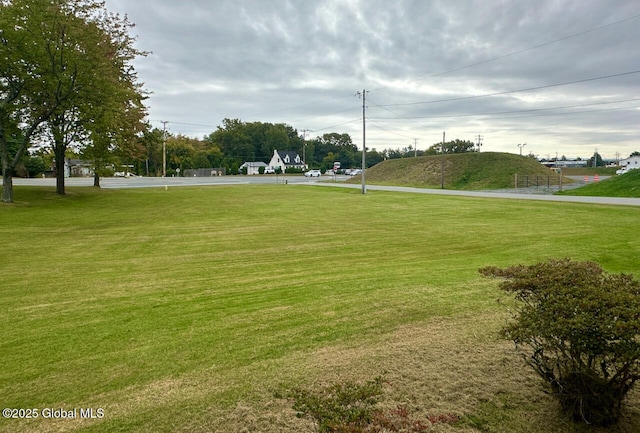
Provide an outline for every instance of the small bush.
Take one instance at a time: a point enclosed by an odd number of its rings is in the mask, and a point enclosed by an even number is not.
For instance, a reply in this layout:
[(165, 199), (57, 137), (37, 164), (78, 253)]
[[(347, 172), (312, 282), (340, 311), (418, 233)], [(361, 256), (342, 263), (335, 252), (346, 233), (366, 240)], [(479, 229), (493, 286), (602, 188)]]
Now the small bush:
[(596, 262), (577, 262), (565, 259), (540, 263), (529, 266), (520, 265), (501, 269), (490, 267), (479, 270), (483, 275), (503, 278), (500, 288), (514, 294), (519, 303), (514, 315), (515, 320), (502, 329), (503, 337), (514, 341), (523, 354), (527, 363), (537, 372), (548, 385), (564, 411), (574, 420), (604, 426), (615, 424), (620, 417), (623, 400), (640, 375), (640, 282), (625, 274), (613, 275), (605, 273)]
[(315, 431), (321, 433), (390, 433), (394, 432), (413, 433), (426, 433), (433, 424), (443, 423), (454, 424), (460, 420), (456, 414), (447, 413), (431, 415), (424, 421), (413, 418), (407, 409), (403, 406), (385, 411), (375, 408), (382, 395), (382, 379), (378, 378), (363, 384), (357, 384), (349, 382), (333, 385), (319, 390), (295, 389), (277, 397), (283, 397), (293, 400), (293, 409), (297, 411), (297, 417), (307, 417), (314, 422)]
[(297, 411), (297, 417), (307, 417), (314, 421), (317, 431), (321, 433), (346, 432), (362, 432), (370, 422), (374, 414), (374, 409), (382, 392), (382, 379), (378, 378), (363, 384), (357, 384), (349, 382), (335, 385), (316, 391), (301, 389), (294, 389), (285, 396), (293, 400), (293, 409)]

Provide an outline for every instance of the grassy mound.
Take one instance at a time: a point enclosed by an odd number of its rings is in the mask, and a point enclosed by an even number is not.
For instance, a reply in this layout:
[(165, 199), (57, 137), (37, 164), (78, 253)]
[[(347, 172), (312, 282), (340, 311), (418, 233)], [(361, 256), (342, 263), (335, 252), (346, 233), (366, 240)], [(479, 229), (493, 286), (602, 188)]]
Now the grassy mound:
[[(513, 188), (515, 176), (552, 176), (557, 179), (557, 174), (531, 158), (507, 153), (484, 152), (486, 153), (473, 153), (444, 155), (444, 164), (442, 155), (387, 160), (367, 170), (366, 177), (367, 183), (376, 184), (430, 188), (440, 188), (442, 181), (442, 169), (444, 165), (444, 184), (445, 189), (476, 190)], [(359, 176), (351, 180), (351, 182), (360, 182)]]
[(632, 170), (624, 174), (612, 177), (603, 181), (589, 184), (573, 190), (565, 191), (559, 194), (565, 195), (582, 196), (595, 196), (618, 197), (640, 197), (640, 170)]

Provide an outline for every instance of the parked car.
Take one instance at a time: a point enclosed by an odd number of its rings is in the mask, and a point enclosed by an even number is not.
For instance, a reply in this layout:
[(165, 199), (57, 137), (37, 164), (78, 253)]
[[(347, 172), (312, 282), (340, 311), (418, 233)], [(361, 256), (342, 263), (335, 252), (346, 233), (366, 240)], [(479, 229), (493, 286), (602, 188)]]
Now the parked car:
[(624, 174), (632, 170), (639, 169), (640, 169), (635, 167), (626, 166), (622, 168), (617, 170), (616, 173), (617, 174), (619, 175)]
[(361, 174), (362, 174), (362, 170), (360, 169), (352, 169), (350, 173), (349, 174), (349, 175), (354, 176)]
[(624, 174), (629, 172), (632, 170), (640, 170), (640, 167), (630, 167), (627, 165), (626, 167), (622, 167), (620, 170), (616, 170), (616, 174)]
[(330, 176), (336, 175), (335, 174), (334, 170), (330, 169), (325, 172), (325, 175)]
[(264, 174), (275, 174), (275, 169), (271, 167), (265, 167), (264, 172)]
[(128, 172), (115, 172), (114, 175), (114, 177), (122, 177), (126, 178), (133, 177), (138, 177), (138, 176), (132, 173)]
[(321, 171), (319, 170), (310, 170), (304, 173), (305, 178), (306, 177), (320, 177), (321, 175)]

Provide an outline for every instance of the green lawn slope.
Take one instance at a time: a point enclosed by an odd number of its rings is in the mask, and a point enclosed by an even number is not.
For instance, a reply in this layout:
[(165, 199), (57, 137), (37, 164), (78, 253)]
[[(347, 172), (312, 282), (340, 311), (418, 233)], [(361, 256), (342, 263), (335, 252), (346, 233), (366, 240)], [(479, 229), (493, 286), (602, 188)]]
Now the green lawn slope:
[[(427, 188), (440, 188), (442, 180), (442, 169), (444, 164), (444, 186), (446, 189), (475, 190), (513, 188), (516, 174), (520, 176), (552, 176), (557, 184), (557, 174), (532, 158), (506, 153), (485, 152), (481, 153), (449, 154), (444, 156), (444, 163), (442, 155), (387, 160), (367, 170), (366, 175), (366, 183)], [(350, 181), (356, 183), (360, 181), (359, 176)]]
[[(383, 408), (407, 408), (412, 418), (427, 423), (427, 416), (456, 415), (461, 421), (453, 426), (441, 422), (428, 430), (435, 433), (602, 433), (606, 430), (570, 425), (509, 341), (500, 339), (499, 330), (509, 320), (513, 299), (498, 289), (498, 281), (482, 277), (477, 269), (491, 264), (500, 267), (561, 257), (599, 262), (608, 272), (640, 274), (640, 239), (637, 235), (640, 207), (530, 201), (373, 191), (365, 195), (354, 189), (274, 184), (113, 190), (69, 187), (66, 196), (57, 196), (53, 187), (15, 187), (15, 204), (0, 204), (0, 336), (0, 407), (31, 410), (0, 418), (0, 433), (196, 433), (229, 432), (300, 433), (316, 431), (308, 420), (297, 418), (291, 402), (277, 397), (279, 391), (296, 387), (313, 388), (346, 381), (363, 382), (382, 375), (385, 381)], [(640, 387), (630, 393), (621, 423), (606, 433), (640, 433)], [(87, 418), (87, 409), (101, 410), (102, 417)], [(62, 417), (60, 410), (77, 410), (76, 417)]]
[(622, 175), (618, 175), (597, 183), (592, 183), (576, 189), (562, 192), (557, 194), (577, 196), (595, 196), (618, 197), (640, 197), (640, 170), (632, 170), (627, 173)]

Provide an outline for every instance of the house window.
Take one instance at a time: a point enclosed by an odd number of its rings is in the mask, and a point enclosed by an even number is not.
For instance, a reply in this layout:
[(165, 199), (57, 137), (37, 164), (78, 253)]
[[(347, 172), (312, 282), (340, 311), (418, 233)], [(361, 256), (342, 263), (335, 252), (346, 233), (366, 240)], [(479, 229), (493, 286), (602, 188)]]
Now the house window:
[(285, 160), (284, 160), (287, 165), (290, 161), (289, 157), (287, 154), (285, 157)]

